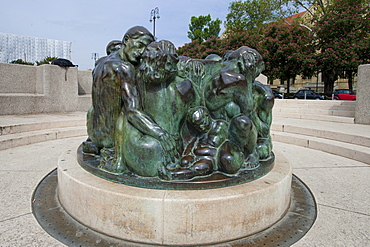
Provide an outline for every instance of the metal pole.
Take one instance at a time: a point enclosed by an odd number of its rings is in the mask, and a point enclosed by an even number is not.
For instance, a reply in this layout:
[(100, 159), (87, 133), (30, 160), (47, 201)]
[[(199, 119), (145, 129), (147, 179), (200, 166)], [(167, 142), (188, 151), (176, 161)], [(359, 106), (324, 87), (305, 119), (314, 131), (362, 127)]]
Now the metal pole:
[(157, 7), (153, 9), (152, 8), (151, 13), (150, 20), (148, 21), (152, 22), (153, 20), (153, 35), (155, 38), (155, 20), (160, 18), (159, 13), (159, 8)]
[(94, 59), (95, 63), (99, 58), (99, 54), (97, 53), (92, 53), (92, 57), (90, 58)]
[(155, 22), (156, 18), (154, 16), (153, 21), (153, 35), (155, 38)]

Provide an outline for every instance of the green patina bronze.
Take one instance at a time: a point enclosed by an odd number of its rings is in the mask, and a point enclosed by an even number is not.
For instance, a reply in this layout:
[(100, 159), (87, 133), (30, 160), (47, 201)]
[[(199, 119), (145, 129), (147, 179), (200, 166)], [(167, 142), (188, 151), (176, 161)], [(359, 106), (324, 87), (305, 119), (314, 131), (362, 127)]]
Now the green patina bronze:
[(143, 27), (133, 27), (126, 32), (120, 49), (97, 61), (93, 74), (92, 106), (87, 115), (87, 127), (89, 139), (83, 143), (79, 153), (79, 162), (84, 168), (101, 177), (118, 182), (145, 187), (157, 187), (164, 188), (169, 184), (176, 184), (173, 188), (184, 188), (178, 184), (184, 182), (189, 189), (191, 183), (207, 182), (235, 179), (236, 183), (253, 180), (264, 175), (272, 168), (274, 159), (270, 134), (271, 118), (274, 99), (271, 89), (254, 79), (264, 70), (264, 63), (260, 54), (255, 50), (248, 47), (242, 47), (234, 51), (229, 51), (223, 58), (213, 54), (204, 59), (195, 59), (177, 56), (175, 47), (170, 41), (164, 40), (156, 42), (150, 32)]

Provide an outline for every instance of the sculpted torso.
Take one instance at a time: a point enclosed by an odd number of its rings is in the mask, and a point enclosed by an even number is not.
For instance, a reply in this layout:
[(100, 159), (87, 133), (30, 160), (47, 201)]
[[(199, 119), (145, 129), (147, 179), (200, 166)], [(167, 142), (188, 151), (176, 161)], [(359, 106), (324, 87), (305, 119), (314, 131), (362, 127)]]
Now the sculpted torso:
[(122, 108), (121, 89), (121, 85), (125, 83), (134, 83), (134, 68), (130, 63), (122, 61), (118, 52), (116, 52), (104, 58), (96, 67), (93, 72), (93, 77), (92, 98), (93, 106), (90, 110), (88, 116), (88, 121), (87, 125), (88, 129), (88, 134), (92, 141), (100, 147), (113, 147), (115, 139), (115, 125)]

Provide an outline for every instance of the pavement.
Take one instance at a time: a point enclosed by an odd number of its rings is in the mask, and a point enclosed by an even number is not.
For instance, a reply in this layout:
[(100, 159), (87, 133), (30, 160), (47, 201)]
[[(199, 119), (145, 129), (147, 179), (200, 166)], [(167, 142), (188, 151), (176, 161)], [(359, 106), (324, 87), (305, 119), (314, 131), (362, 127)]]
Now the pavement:
[[(274, 141), (274, 150), (284, 155), (290, 162), (293, 168), (293, 173), (301, 179), (310, 189), (314, 195), (317, 203), (318, 216), (313, 226), (305, 236), (292, 246), (296, 247), (329, 246), (337, 247), (341, 246), (346, 247), (353, 246), (357, 247), (370, 246), (370, 197), (369, 192), (370, 186), (370, 167), (368, 163), (363, 162), (307, 147)], [(32, 213), (31, 202), (32, 195), (38, 184), (49, 172), (56, 168), (58, 157), (68, 148), (77, 149), (80, 143), (86, 139), (84, 132), (76, 131), (62, 134), (57, 134), (46, 140), (41, 139), (36, 143), (22, 143), (17, 146), (9, 146), (0, 150), (0, 247), (35, 246), (65, 246), (47, 233), (40, 227)], [(17, 135), (21, 133), (10, 133), (12, 128), (6, 128), (3, 126), (20, 125), (24, 121), (30, 126), (37, 126), (37, 123), (50, 123), (58, 119), (59, 124), (64, 118), (68, 123), (69, 119), (84, 118), (86, 113), (78, 113), (74, 114), (68, 114), (24, 116), (0, 116), (0, 126), (3, 131), (3, 139), (7, 131), (9, 135)], [(351, 124), (349, 129), (342, 130), (345, 133), (370, 133), (370, 126)], [(323, 128), (331, 127), (336, 123), (310, 122), (310, 126), (325, 126)], [(53, 129), (60, 131), (63, 127), (59, 125)], [(275, 124), (284, 124), (281, 118)], [(288, 118), (285, 124), (293, 124)], [(341, 127), (338, 127), (337, 132), (341, 132)], [(5, 143), (10, 143), (7, 139)]]

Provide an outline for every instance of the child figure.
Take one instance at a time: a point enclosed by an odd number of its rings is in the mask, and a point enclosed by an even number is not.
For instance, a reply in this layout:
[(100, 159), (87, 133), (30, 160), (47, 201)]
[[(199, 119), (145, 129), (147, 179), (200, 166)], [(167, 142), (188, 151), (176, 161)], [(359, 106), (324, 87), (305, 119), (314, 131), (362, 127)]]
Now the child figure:
[[(240, 169), (244, 159), (242, 154), (239, 150), (235, 152), (236, 146), (227, 140), (229, 133), (229, 124), (223, 120), (216, 120), (212, 119), (207, 108), (203, 106), (199, 106), (189, 110), (187, 120), (195, 130), (197, 134), (186, 146), (181, 159), (180, 159), (178, 167), (172, 170), (171, 174), (174, 179), (188, 179), (197, 176), (203, 176), (208, 175), (217, 170), (228, 173), (233, 173)], [(228, 168), (234, 166), (233, 170)]]

